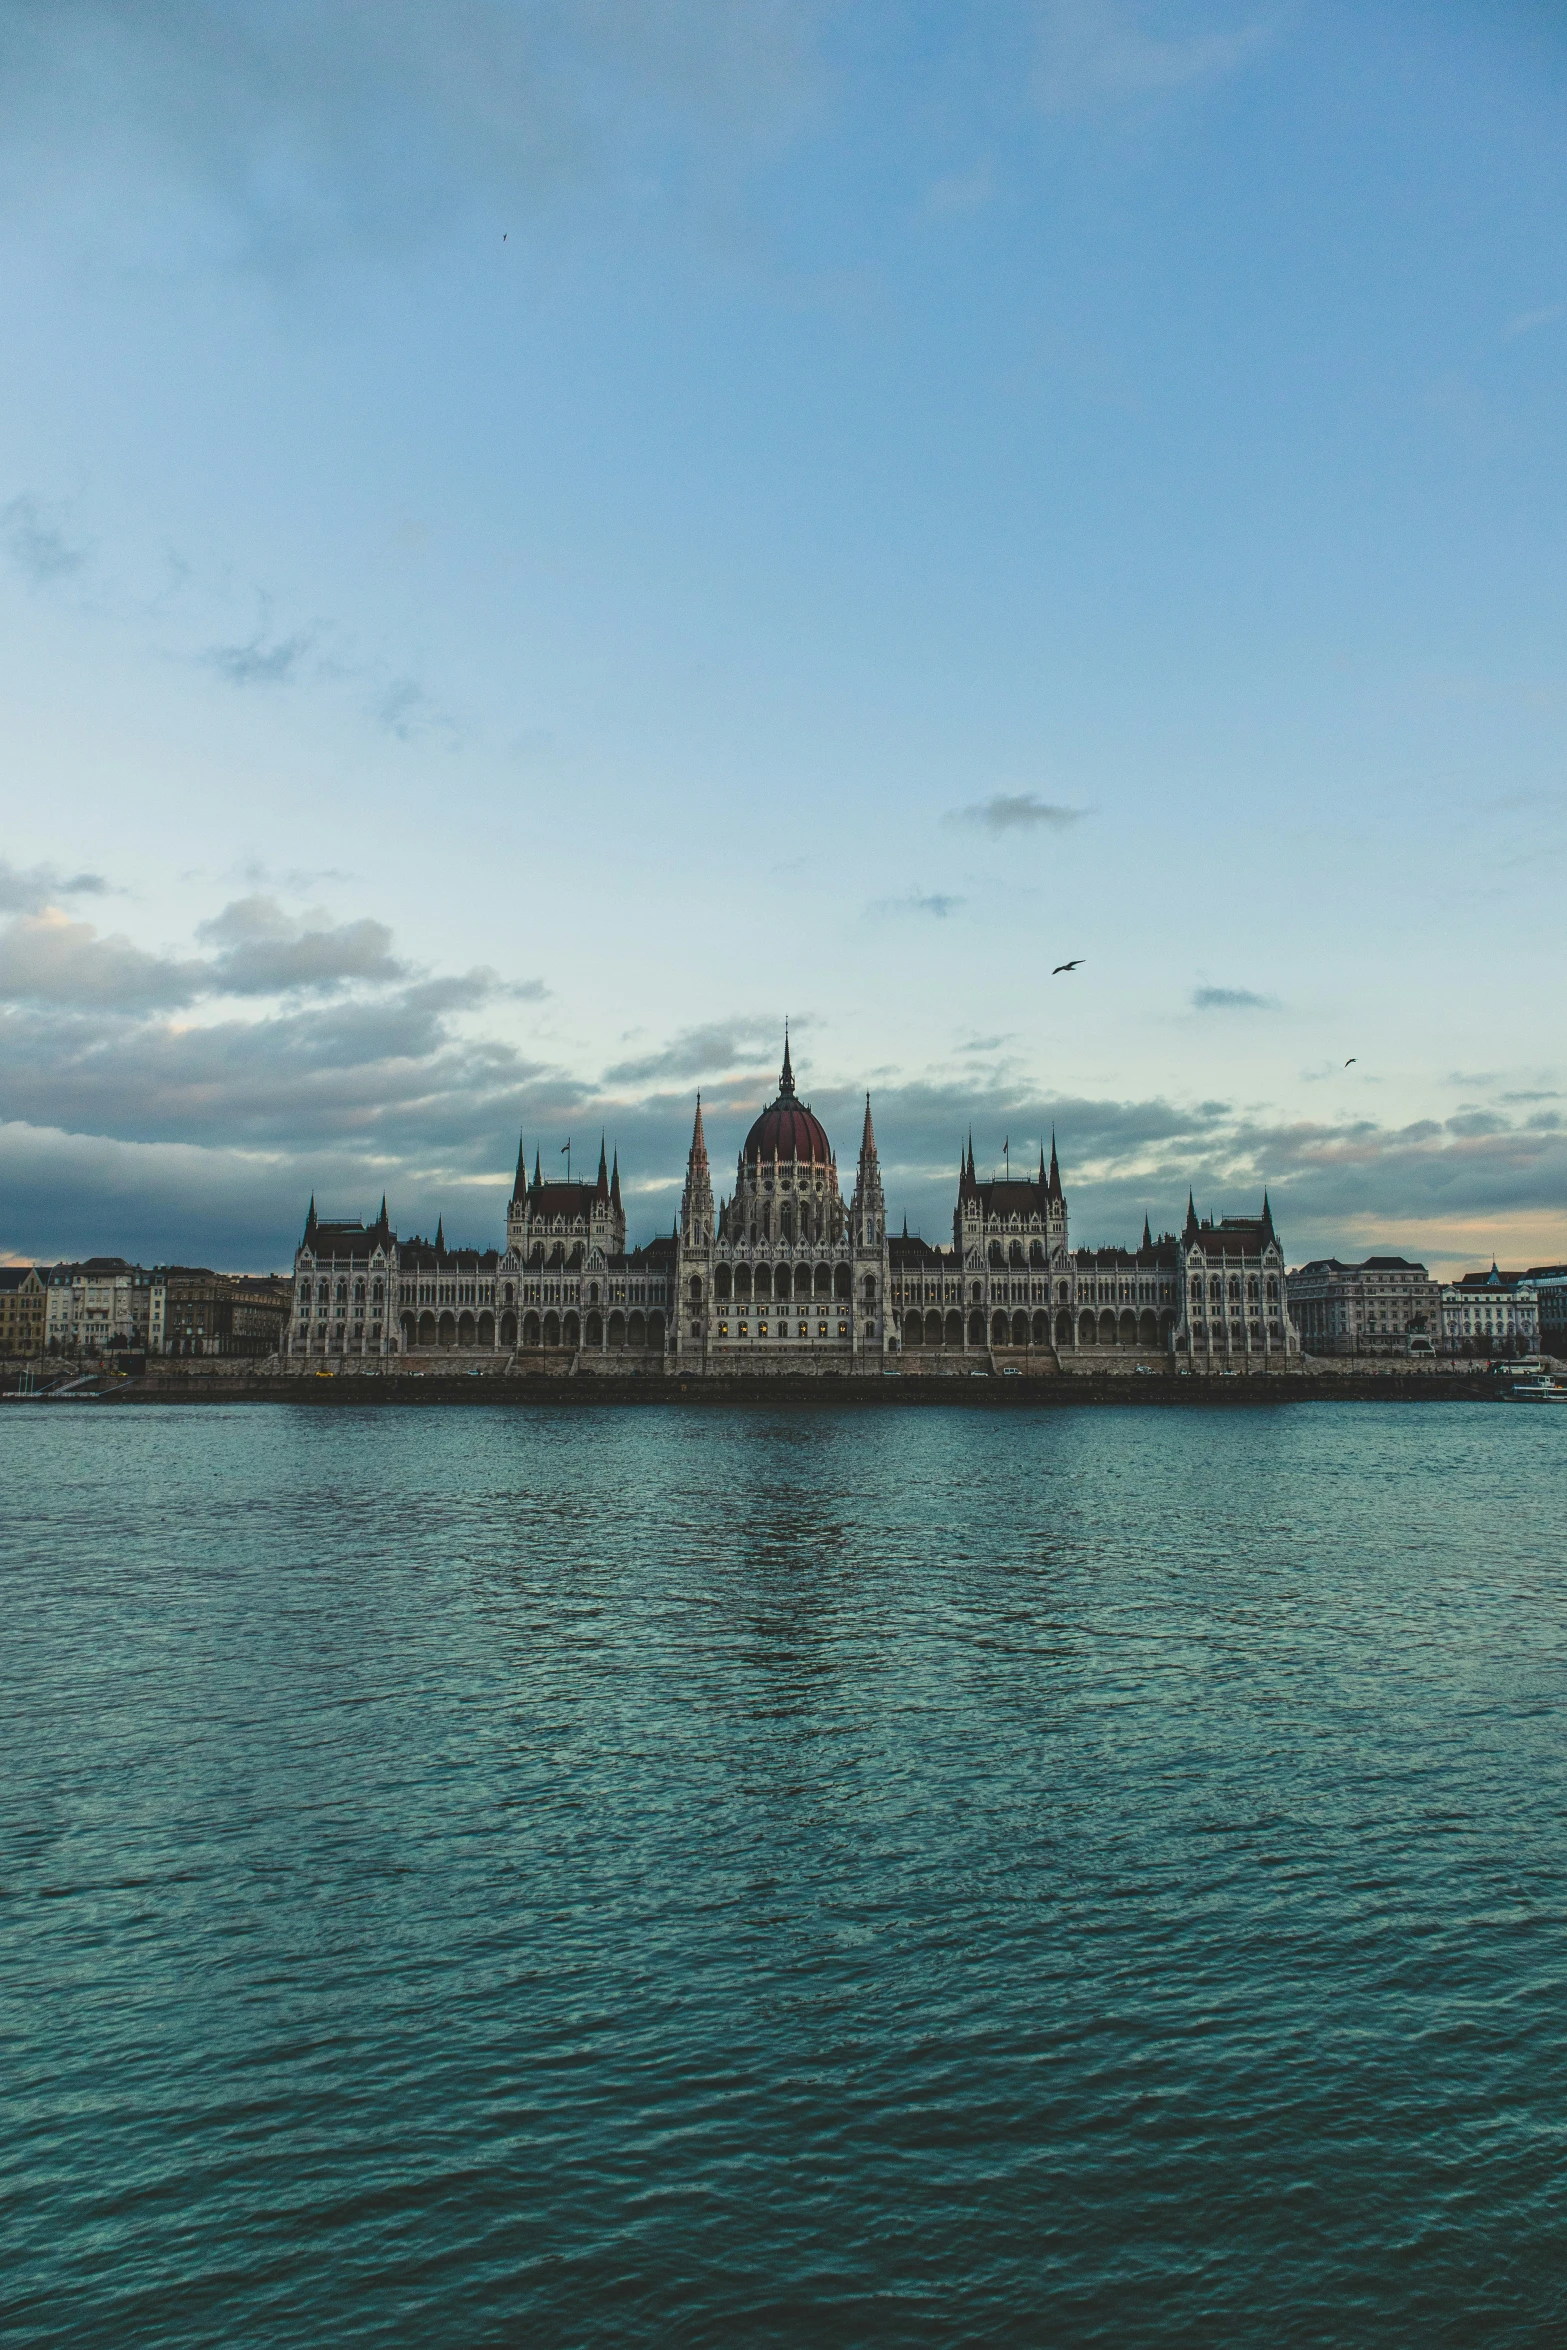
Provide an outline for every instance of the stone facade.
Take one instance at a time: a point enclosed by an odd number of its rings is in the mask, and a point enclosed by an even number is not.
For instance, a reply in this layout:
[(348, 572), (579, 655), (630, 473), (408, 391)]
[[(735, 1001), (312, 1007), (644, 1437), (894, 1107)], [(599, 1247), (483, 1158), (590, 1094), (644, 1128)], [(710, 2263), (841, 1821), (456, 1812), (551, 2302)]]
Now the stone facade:
[(1088, 1369), (1109, 1359), (1197, 1369), (1283, 1367), (1299, 1360), (1300, 1342), (1286, 1308), (1284, 1259), (1265, 1197), (1260, 1217), (1200, 1222), (1190, 1198), (1185, 1228), (1127, 1249), (1072, 1250), (1056, 1147), (1031, 1176), (979, 1177), (971, 1137), (960, 1160), (951, 1247), (890, 1233), (869, 1096), (851, 1194), (845, 1201), (827, 1132), (797, 1092), (787, 1040), (777, 1093), (753, 1123), (737, 1156), (733, 1192), (716, 1201), (699, 1098), (675, 1231), (628, 1253), (618, 1166), (601, 1151), (596, 1181), (544, 1181), (536, 1151), (531, 1178), (520, 1150), (502, 1250), (447, 1249), (439, 1224), (434, 1242), (396, 1239), (383, 1208), (375, 1225), (319, 1220), (313, 1201), (295, 1267), (295, 1309), (285, 1353), (347, 1361), (440, 1354), (582, 1372), (631, 1367), (685, 1374)]
[(1330, 1259), (1314, 1260), (1290, 1272), (1287, 1283), (1290, 1311), (1307, 1351), (1320, 1356), (1433, 1354), (1442, 1338), (1442, 1289), (1422, 1264), (1391, 1255), (1377, 1255), (1356, 1264)]

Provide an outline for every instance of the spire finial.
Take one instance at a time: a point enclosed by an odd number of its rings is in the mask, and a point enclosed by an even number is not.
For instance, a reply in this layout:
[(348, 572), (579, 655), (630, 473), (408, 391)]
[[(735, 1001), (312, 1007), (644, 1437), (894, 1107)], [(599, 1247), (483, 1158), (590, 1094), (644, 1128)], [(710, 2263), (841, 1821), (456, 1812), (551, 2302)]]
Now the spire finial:
[(780, 1096), (793, 1096), (795, 1089), (792, 1067), (790, 1049), (788, 1020), (786, 1015), (785, 1030), (785, 1047), (780, 1079)]

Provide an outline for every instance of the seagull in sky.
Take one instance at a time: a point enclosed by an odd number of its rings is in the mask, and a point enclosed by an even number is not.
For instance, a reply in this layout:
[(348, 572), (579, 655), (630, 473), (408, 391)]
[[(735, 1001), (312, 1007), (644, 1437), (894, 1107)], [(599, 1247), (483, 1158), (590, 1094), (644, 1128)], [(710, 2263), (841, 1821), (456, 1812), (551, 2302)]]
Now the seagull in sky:
[(1345, 1068), (1356, 1064), (1357, 1056), (1350, 1056), (1344, 1064)]
[(1052, 976), (1071, 972), (1078, 968), (1084, 958), (1076, 958), (1053, 967)]

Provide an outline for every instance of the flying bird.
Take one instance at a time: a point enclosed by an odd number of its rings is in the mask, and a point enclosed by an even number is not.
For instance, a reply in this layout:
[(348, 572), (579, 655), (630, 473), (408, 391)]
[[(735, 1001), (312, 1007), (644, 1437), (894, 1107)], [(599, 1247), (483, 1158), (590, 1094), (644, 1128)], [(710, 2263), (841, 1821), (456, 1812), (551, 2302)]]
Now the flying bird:
[(1071, 972), (1078, 968), (1084, 958), (1076, 958), (1053, 967), (1052, 976)]
[(1357, 1056), (1350, 1056), (1343, 1065), (1346, 1067), (1356, 1064)]

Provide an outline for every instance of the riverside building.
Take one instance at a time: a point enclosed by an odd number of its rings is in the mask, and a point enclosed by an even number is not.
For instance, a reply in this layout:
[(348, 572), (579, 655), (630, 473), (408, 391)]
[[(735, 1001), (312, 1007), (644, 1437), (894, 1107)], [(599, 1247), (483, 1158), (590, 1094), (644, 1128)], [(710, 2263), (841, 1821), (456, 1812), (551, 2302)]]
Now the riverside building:
[(618, 1164), (602, 1151), (595, 1181), (546, 1181), (520, 1149), (502, 1250), (448, 1249), (440, 1223), (433, 1242), (397, 1239), (383, 1206), (374, 1225), (319, 1219), (313, 1199), (296, 1260), (287, 1356), (351, 1361), (454, 1353), (559, 1369), (645, 1368), (692, 1374), (1083, 1369), (1112, 1357), (1197, 1369), (1282, 1368), (1299, 1361), (1300, 1340), (1287, 1308), (1285, 1262), (1266, 1196), (1259, 1216), (1200, 1220), (1190, 1196), (1184, 1230), (1155, 1240), (1147, 1223), (1136, 1248), (1073, 1249), (1055, 1144), (1033, 1174), (986, 1180), (977, 1175), (971, 1138), (960, 1159), (950, 1247), (890, 1233), (870, 1101), (866, 1101), (852, 1190), (845, 1199), (830, 1137), (796, 1087), (787, 1040), (777, 1093), (753, 1122), (737, 1155), (733, 1190), (716, 1198), (699, 1096), (680, 1208), (672, 1233), (628, 1252)]
[(1387, 1254), (1351, 1264), (1334, 1258), (1313, 1260), (1288, 1274), (1288, 1304), (1306, 1352), (1316, 1355), (1400, 1355), (1434, 1353), (1442, 1335), (1442, 1290), (1424, 1265)]

